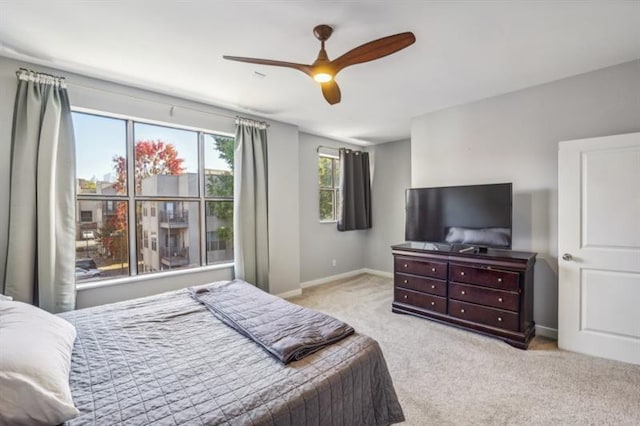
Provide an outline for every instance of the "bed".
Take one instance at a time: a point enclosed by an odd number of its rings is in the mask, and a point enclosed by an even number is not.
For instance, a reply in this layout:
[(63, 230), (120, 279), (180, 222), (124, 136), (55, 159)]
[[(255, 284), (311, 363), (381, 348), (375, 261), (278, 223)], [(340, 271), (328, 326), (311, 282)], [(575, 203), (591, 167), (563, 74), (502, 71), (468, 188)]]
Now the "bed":
[(171, 425), (385, 425), (404, 421), (404, 417), (381, 351), (376, 341), (357, 332), (300, 360), (285, 365), (252, 341), (217, 319), (186, 290), (59, 314), (76, 327), (77, 335), (72, 351), (70, 378), (71, 393), (79, 414), (67, 422), (68, 426), (92, 424)]

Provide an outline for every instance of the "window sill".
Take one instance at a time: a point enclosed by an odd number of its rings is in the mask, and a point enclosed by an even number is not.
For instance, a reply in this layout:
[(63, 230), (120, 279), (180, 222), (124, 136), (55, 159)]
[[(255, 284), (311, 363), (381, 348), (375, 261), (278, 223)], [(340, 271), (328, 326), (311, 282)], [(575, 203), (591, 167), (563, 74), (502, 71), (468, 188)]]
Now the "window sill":
[(87, 290), (104, 287), (129, 284), (157, 279), (174, 276), (188, 275), (210, 271), (232, 268), (234, 267), (234, 263), (225, 263), (223, 264), (211, 265), (202, 267), (153, 273), (141, 275), (111, 279), (89, 282), (80, 284), (76, 284), (76, 290), (79, 291)]
[(337, 220), (323, 221), (322, 220), (318, 222), (321, 224), (336, 224), (338, 221)]

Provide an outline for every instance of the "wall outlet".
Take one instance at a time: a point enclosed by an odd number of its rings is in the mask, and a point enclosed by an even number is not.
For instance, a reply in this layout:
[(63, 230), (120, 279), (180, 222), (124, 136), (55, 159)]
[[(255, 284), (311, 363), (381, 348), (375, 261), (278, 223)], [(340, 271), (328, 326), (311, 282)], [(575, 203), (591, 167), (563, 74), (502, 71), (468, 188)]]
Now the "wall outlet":
[(335, 267), (337, 263), (336, 260), (337, 259), (332, 259), (332, 266)]

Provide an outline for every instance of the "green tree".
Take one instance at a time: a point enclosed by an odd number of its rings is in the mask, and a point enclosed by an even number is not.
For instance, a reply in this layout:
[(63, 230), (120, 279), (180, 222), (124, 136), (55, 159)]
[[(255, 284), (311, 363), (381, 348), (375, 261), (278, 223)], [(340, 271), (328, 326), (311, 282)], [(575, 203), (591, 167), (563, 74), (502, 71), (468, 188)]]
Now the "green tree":
[[(208, 174), (206, 183), (207, 195), (213, 197), (232, 198), (234, 190), (233, 176), (235, 140), (232, 138), (215, 135), (213, 136), (215, 148), (218, 152), (220, 157), (226, 162), (231, 171), (219, 171), (214, 174)], [(225, 222), (231, 221), (233, 217), (233, 201), (214, 201), (209, 203), (209, 214), (214, 216)], [(233, 237), (233, 232), (232, 228), (225, 226), (221, 226), (216, 229), (216, 233), (219, 240), (232, 241)]]
[(334, 188), (337, 180), (337, 170), (336, 170), (338, 161), (330, 157), (319, 156), (318, 170), (319, 184), (320, 189), (319, 196), (319, 204), (320, 220), (335, 220), (334, 214), (335, 194)]

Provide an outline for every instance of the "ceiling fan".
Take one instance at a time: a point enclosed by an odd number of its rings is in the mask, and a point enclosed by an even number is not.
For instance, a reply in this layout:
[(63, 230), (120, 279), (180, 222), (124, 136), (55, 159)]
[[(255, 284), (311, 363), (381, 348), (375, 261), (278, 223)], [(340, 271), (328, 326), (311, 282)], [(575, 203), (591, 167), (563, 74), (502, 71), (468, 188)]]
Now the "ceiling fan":
[(333, 31), (333, 27), (323, 24), (315, 27), (313, 31), (315, 36), (321, 43), (321, 48), (317, 58), (314, 63), (310, 65), (272, 60), (232, 56), (223, 56), (224, 59), (258, 64), (292, 68), (301, 71), (310, 76), (321, 85), (323, 94), (328, 103), (333, 105), (340, 102), (341, 98), (340, 90), (335, 80), (335, 76), (345, 67), (378, 59), (394, 53), (407, 47), (414, 43), (416, 39), (413, 33), (409, 32), (400, 33), (375, 40), (359, 46), (333, 60), (329, 60), (328, 56), (325, 50), (325, 41), (329, 39)]

